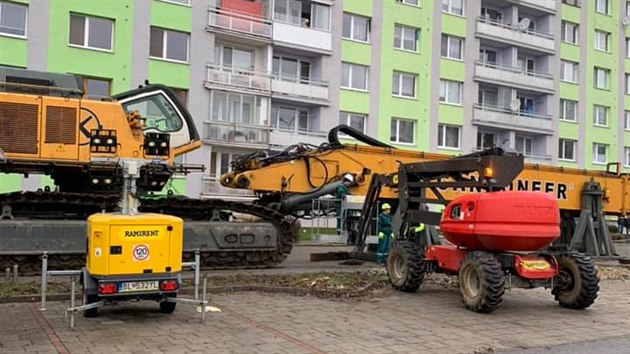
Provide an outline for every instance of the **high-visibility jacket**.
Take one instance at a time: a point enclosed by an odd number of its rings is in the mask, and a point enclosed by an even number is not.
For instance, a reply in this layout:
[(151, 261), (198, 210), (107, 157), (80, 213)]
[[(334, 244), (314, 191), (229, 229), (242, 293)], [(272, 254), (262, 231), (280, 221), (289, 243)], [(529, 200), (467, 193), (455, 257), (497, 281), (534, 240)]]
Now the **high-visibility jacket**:
[(378, 219), (378, 234), (379, 238), (383, 238), (387, 234), (391, 235), (392, 233), (392, 222), (391, 215), (383, 213), (380, 213)]
[(417, 233), (422, 232), (425, 228), (425, 224), (421, 223), (413, 230)]

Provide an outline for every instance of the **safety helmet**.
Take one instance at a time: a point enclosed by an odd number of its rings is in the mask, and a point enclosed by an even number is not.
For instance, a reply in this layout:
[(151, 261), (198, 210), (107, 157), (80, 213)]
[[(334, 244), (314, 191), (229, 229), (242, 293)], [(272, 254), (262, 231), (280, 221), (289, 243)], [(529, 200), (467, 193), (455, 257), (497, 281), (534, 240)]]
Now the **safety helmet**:
[(352, 183), (354, 182), (354, 177), (350, 174), (346, 174), (345, 176), (344, 174), (343, 180), (347, 180)]
[(381, 208), (383, 209), (381, 210), (391, 210), (391, 208), (390, 204), (386, 203), (384, 203)]

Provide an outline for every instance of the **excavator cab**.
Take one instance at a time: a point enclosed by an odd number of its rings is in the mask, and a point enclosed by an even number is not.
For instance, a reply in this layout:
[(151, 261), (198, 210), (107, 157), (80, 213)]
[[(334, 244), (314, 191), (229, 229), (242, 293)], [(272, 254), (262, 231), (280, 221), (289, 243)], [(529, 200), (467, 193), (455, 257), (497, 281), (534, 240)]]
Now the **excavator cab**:
[[(130, 121), (131, 126), (141, 126), (145, 135), (149, 133), (169, 134), (170, 150), (177, 156), (197, 148), (200, 144), (200, 138), (190, 114), (174, 94), (168, 87), (157, 84), (151, 84), (113, 96), (122, 106)], [(137, 123), (138, 115), (142, 124)]]

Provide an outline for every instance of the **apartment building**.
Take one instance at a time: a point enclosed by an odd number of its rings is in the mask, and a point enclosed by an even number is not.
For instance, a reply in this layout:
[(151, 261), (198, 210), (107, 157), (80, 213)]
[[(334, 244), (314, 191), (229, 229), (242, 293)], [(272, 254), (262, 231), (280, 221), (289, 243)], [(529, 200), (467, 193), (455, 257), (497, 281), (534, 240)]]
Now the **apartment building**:
[[(406, 149), (462, 154), (496, 145), (523, 153), (527, 162), (591, 169), (605, 168), (606, 163), (619, 161), (630, 171), (630, 4), (624, 0), (253, 0), (48, 1), (0, 0), (0, 64), (39, 70), (84, 74), (89, 97), (107, 96), (149, 81), (163, 83), (173, 88), (190, 109), (204, 142), (201, 149), (184, 157), (184, 162), (206, 164), (207, 172), (177, 179), (172, 186), (176, 192), (193, 196), (229, 195), (237, 199), (242, 192), (220, 188), (217, 179), (237, 156), (258, 151), (276, 152), (298, 142), (318, 144), (324, 141), (327, 129), (343, 122), (381, 140)], [(51, 182), (42, 177), (3, 176), (0, 180), (0, 191), (38, 188)]]

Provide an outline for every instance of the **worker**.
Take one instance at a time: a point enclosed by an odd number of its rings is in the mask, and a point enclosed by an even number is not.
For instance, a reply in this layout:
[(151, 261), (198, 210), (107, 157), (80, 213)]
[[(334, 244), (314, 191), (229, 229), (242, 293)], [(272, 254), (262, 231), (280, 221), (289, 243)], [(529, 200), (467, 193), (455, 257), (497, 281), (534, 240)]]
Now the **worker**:
[(354, 177), (350, 174), (346, 174), (343, 178), (341, 184), (336, 188), (335, 195), (335, 199), (337, 199), (336, 205), (337, 225), (336, 230), (337, 228), (337, 234), (341, 235), (342, 228), (342, 224), (341, 205), (343, 199), (346, 195), (350, 194), (349, 189), (350, 185), (354, 182)]
[(391, 207), (388, 203), (384, 203), (381, 208), (382, 208), (382, 212), (378, 215), (378, 237), (377, 260), (377, 264), (385, 264), (385, 259), (386, 261), (388, 255), (390, 243), (392, 235), (392, 228)]
[(422, 233), (425, 229), (425, 224), (421, 223), (419, 223), (419, 225), (414, 228), (414, 232), (416, 237), (420, 238)]

